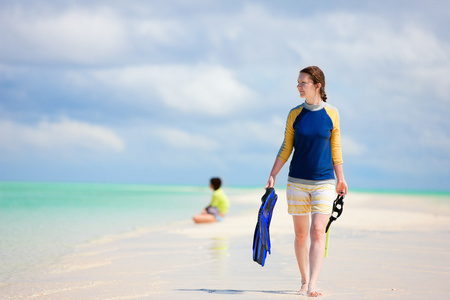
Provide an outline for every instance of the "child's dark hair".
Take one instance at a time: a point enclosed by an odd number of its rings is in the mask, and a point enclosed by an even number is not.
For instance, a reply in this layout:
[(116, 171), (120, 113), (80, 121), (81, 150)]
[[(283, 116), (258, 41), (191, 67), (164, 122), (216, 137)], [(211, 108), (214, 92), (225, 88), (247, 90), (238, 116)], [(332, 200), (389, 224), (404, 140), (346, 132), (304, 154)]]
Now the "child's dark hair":
[(222, 183), (220, 178), (216, 177), (212, 178), (210, 180), (211, 185), (212, 185), (214, 190), (216, 190), (220, 188)]

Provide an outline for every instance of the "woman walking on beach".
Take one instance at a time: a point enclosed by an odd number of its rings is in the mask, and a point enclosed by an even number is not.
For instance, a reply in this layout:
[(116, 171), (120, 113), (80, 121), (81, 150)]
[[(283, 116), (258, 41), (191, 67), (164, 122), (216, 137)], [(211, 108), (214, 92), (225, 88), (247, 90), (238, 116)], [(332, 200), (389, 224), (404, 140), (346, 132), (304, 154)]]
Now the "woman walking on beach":
[[(294, 153), (290, 165), (287, 188), (288, 213), (293, 216), (293, 220), (295, 235), (295, 252), (301, 276), (301, 284), (300, 294), (316, 297), (322, 295), (317, 288), (317, 282), (324, 258), (325, 250), (325, 229), (332, 210), (332, 205), (337, 193), (346, 195), (348, 187), (344, 178), (340, 134), (339, 114), (336, 108), (326, 103), (327, 97), (325, 91), (325, 77), (321, 69), (315, 66), (310, 66), (300, 71), (297, 87), (301, 98), (305, 98), (305, 102), (290, 111), (287, 120), (284, 139), (272, 169), (266, 188), (274, 187), (277, 175), (289, 158), (294, 148)], [(311, 241), (310, 248), (308, 248), (308, 240), (309, 236)]]

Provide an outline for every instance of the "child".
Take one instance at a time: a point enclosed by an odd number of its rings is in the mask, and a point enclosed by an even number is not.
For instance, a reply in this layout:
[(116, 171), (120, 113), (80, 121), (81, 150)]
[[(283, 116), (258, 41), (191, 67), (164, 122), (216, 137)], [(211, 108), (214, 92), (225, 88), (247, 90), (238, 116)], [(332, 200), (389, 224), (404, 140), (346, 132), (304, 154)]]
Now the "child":
[(204, 209), (201, 213), (193, 217), (194, 223), (205, 223), (221, 221), (228, 211), (229, 207), (229, 201), (223, 190), (221, 188), (221, 178), (211, 178), (210, 183), (210, 188), (214, 190), (212, 197), (212, 200), (209, 206)]

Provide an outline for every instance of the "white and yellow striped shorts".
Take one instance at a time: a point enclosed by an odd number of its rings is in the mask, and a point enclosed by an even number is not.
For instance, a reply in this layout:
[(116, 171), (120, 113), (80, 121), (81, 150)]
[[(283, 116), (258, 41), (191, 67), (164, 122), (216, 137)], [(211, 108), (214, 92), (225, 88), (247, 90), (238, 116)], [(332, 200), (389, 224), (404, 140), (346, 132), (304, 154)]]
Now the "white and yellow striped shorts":
[(332, 184), (314, 185), (310, 185), (288, 182), (287, 191), (288, 213), (291, 215), (306, 215), (318, 213), (323, 214), (330, 214), (332, 210), (333, 202), (336, 196), (335, 186)]

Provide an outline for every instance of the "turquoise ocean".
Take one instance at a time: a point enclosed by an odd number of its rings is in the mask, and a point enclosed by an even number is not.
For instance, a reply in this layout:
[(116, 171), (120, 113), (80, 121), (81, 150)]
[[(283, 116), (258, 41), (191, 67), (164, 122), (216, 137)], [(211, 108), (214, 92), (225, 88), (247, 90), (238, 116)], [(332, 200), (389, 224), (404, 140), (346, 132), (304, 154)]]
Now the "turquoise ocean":
[[(124, 234), (142, 229), (168, 225), (179, 222), (188, 222), (192, 216), (198, 213), (209, 203), (212, 193), (209, 187), (109, 184), (25, 183), (0, 182), (0, 255), (1, 259), (0, 282), (5, 283), (19, 281), (24, 282), (58, 261), (63, 256), (71, 253), (79, 246), (91, 243), (104, 237)], [(229, 194), (241, 192), (243, 189), (224, 189)]]

